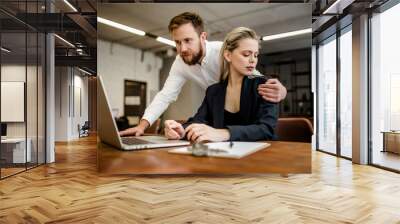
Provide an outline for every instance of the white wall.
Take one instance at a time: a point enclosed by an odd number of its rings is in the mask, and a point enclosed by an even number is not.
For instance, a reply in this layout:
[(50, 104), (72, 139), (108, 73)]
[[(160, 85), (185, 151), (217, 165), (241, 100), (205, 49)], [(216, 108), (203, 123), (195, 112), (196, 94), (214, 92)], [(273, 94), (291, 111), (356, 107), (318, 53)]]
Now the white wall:
[[(67, 141), (79, 138), (78, 124), (83, 125), (88, 119), (88, 77), (75, 68), (69, 67), (56, 67), (55, 72), (56, 73), (55, 80), (55, 141)], [(80, 113), (79, 107), (81, 107), (82, 112)]]
[(68, 119), (69, 114), (68, 110), (69, 106), (68, 99), (69, 101), (68, 88), (70, 82), (68, 74), (68, 67), (56, 67), (55, 70), (55, 128), (55, 141), (68, 141), (68, 134), (69, 130)]
[[(71, 132), (72, 138), (78, 138), (79, 136), (78, 127), (78, 123), (81, 127), (85, 122), (86, 121), (88, 121), (88, 105), (89, 107), (88, 98), (88, 77), (86, 76), (82, 76), (80, 75), (84, 73), (80, 73), (76, 74), (77, 70), (75, 70), (74, 81), (73, 83), (74, 87), (73, 96), (74, 102), (70, 104), (73, 105), (71, 117), (72, 117), (71, 121), (71, 125), (72, 129)], [(77, 92), (79, 91), (80, 93)]]
[[(194, 115), (197, 111), (205, 95), (205, 91), (196, 83), (189, 80), (182, 88), (181, 92), (178, 97), (176, 102), (172, 103), (162, 116), (163, 120), (173, 119), (174, 120), (186, 120), (190, 117)], [(165, 58), (164, 61), (163, 66), (160, 73), (161, 82), (162, 86), (169, 74), (170, 68), (175, 58), (174, 56), (170, 58)]]
[(124, 116), (124, 80), (126, 79), (145, 82), (147, 83), (146, 104), (147, 107), (155, 95), (159, 90), (159, 74), (162, 64), (162, 59), (151, 52), (146, 52), (123, 45), (98, 39), (97, 44), (97, 48), (98, 56), (97, 60), (98, 66), (98, 74), (102, 77), (105, 89), (112, 108), (118, 110), (118, 116)]
[[(16, 81), (23, 82), (27, 83), (25, 79), (26, 73), (27, 71), (29, 82), (29, 87), (36, 86), (36, 80), (32, 80), (31, 74), (36, 74), (36, 67), (30, 66), (25, 67), (25, 65), (3, 65), (1, 68), (1, 81)], [(36, 123), (37, 117), (36, 113), (36, 88), (27, 88), (27, 97), (28, 97), (27, 101), (28, 107), (31, 106), (31, 108), (28, 108), (29, 113), (27, 115), (27, 119), (29, 123), (28, 126), (28, 138), (29, 134), (36, 130)], [(25, 130), (26, 122), (7, 122), (7, 137), (25, 137)], [(1, 110), (6, 110), (9, 108), (1, 108)], [(32, 106), (34, 108), (32, 111)]]
[(204, 98), (205, 94), (205, 90), (201, 88), (198, 84), (192, 81), (188, 81), (183, 87), (181, 92), (176, 102), (172, 103), (169, 107), (165, 112), (163, 116), (163, 120), (173, 119), (174, 120), (186, 120), (191, 117), (196, 113)]
[[(27, 66), (19, 64), (6, 64), (1, 66), (1, 81), (15, 81), (24, 82), (26, 86), (26, 107), (21, 108), (23, 113), (26, 113), (26, 120), (23, 122), (7, 122), (7, 137), (11, 138), (15, 137), (19, 138), (27, 136), (30, 140), (31, 158), (34, 163), (38, 157), (40, 163), (44, 162), (45, 145), (44, 136), (45, 132), (44, 127), (45, 123), (44, 108), (44, 79), (43, 81), (44, 75), (41, 66), (33, 66), (29, 65)], [(1, 108), (2, 111), (7, 110), (11, 110), (11, 108)], [(1, 97), (7, 97), (6, 95)], [(6, 111), (9, 112), (13, 111)]]

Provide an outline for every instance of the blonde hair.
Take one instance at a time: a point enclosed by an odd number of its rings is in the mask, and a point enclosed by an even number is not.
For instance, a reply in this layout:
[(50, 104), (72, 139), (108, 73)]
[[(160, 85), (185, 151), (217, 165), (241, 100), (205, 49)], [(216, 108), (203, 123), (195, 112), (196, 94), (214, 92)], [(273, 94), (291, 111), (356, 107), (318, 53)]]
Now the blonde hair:
[(225, 59), (224, 54), (226, 50), (231, 52), (236, 49), (239, 45), (240, 40), (249, 38), (252, 39), (259, 41), (259, 38), (254, 30), (251, 29), (246, 27), (237, 27), (228, 33), (225, 38), (220, 52), (220, 60), (221, 64), (220, 71), (220, 81), (224, 81), (225, 80), (229, 77), (230, 67), (229, 62)]

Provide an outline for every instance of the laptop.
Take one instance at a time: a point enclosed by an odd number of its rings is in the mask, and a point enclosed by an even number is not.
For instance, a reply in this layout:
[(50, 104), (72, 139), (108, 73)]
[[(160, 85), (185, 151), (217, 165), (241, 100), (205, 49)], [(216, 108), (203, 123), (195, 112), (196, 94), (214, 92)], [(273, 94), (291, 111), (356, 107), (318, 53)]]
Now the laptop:
[(118, 132), (116, 123), (112, 115), (111, 108), (104, 88), (103, 81), (99, 75), (97, 78), (97, 87), (98, 91), (97, 98), (97, 104), (98, 116), (97, 120), (98, 124), (98, 135), (102, 142), (115, 147), (122, 150), (137, 150), (159, 148), (167, 147), (182, 146), (188, 145), (191, 143), (189, 141), (175, 140), (169, 140), (165, 137), (161, 136), (149, 136), (127, 137), (120, 137)]

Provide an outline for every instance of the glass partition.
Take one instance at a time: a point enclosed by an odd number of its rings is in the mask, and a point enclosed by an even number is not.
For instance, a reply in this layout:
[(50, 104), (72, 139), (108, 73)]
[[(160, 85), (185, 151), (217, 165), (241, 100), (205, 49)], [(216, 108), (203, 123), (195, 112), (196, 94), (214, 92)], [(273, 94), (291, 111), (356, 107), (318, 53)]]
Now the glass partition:
[[(1, 57), (1, 107), (1, 122), (6, 125), (6, 133), (2, 134), (1, 147), (1, 156), (2, 168), (1, 173), (3, 178), (4, 177), (20, 172), (26, 169), (26, 161), (30, 162), (31, 151), (29, 149), (29, 142), (27, 146), (26, 135), (27, 131), (26, 120), (26, 80), (27, 70), (26, 61), (27, 57), (26, 46), (26, 32), (10, 33), (2, 33), (1, 35), (2, 56)], [(26, 150), (28, 145), (28, 151)]]
[(27, 32), (27, 75), (26, 100), (27, 108), (26, 106), (27, 116), (27, 151), (31, 153), (27, 154), (30, 158), (28, 159), (27, 166), (28, 168), (33, 167), (37, 165), (37, 159), (38, 155), (37, 151), (38, 147), (38, 141), (37, 137), (38, 127), (38, 118), (37, 120), (38, 112), (38, 90), (37, 86), (38, 82), (38, 65), (37, 67), (38, 59), (38, 51), (37, 46), (38, 36), (36, 32)]
[(46, 82), (45, 75), (46, 56), (45, 47), (46, 43), (45, 34), (41, 33), (38, 33), (38, 53), (37, 76), (37, 103), (38, 101), (37, 108), (37, 159), (38, 165), (45, 163), (46, 159), (46, 154), (45, 147), (46, 149), (45, 140), (45, 114), (46, 116), (45, 109), (45, 99), (46, 87), (45, 80)]
[(11, 13), (5, 13), (0, 10), (0, 38), (1, 54), (0, 61), (1, 103), (0, 108), (1, 128), (0, 161), (0, 177), (1, 179), (39, 165), (45, 163), (45, 61), (46, 57), (45, 46), (45, 35), (34, 28), (16, 19), (13, 13), (37, 13), (43, 11), (44, 1), (9, 1), (5, 2), (1, 1), (0, 6)]

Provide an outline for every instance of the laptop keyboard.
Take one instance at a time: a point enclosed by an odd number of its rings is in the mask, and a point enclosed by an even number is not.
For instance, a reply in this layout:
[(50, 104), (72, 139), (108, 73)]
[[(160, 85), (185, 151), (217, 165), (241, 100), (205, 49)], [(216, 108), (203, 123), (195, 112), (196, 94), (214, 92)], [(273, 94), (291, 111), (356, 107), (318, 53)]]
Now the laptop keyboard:
[(132, 137), (125, 137), (123, 138), (122, 139), (122, 143), (128, 145), (137, 145), (146, 144), (150, 144), (151, 142), (144, 140), (139, 139)]

